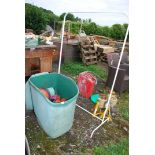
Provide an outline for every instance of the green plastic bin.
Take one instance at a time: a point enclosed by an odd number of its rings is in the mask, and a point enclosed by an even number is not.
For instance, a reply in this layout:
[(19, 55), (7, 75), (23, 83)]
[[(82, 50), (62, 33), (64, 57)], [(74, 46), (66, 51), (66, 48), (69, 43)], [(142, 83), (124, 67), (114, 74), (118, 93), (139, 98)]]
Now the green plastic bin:
[[(69, 131), (72, 126), (74, 117), (75, 107), (76, 102), (79, 92), (78, 88), (75, 82), (70, 78), (61, 74), (53, 73), (40, 73), (31, 76), (26, 84), (26, 106), (27, 110), (32, 110), (34, 109), (35, 114), (37, 118), (38, 122), (45, 132), (52, 138), (56, 138), (62, 135), (68, 131)], [(58, 94), (63, 98), (68, 99), (62, 104), (54, 103), (52, 102), (42, 94), (39, 90), (39, 88), (50, 88), (50, 86), (54, 88), (57, 94)]]

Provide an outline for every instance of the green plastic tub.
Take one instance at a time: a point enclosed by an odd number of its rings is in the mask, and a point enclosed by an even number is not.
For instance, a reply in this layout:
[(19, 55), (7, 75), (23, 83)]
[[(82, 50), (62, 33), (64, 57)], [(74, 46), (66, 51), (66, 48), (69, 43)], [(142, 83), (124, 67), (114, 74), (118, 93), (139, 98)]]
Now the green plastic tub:
[[(26, 109), (28, 110), (32, 110), (34, 109), (35, 114), (37, 118), (38, 122), (45, 132), (52, 138), (56, 138), (62, 135), (68, 131), (69, 131), (72, 126), (74, 117), (75, 106), (76, 102), (79, 92), (78, 88), (76, 84), (72, 79), (61, 74), (53, 73), (40, 73), (31, 76), (26, 84)], [(63, 98), (68, 99), (63, 103), (65, 104), (54, 103), (52, 102), (42, 94), (39, 90), (39, 88), (50, 88), (50, 86), (54, 88), (57, 94), (58, 94)]]

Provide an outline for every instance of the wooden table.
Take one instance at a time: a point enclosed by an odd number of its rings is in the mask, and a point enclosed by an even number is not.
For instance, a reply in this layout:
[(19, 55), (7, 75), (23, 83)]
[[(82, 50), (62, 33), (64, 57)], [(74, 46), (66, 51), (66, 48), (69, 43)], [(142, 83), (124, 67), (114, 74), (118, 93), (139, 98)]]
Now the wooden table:
[(33, 49), (31, 48), (25, 48), (25, 76), (29, 76), (35, 73), (46, 72), (51, 72), (52, 70), (52, 59), (54, 55), (56, 55), (57, 52), (56, 47), (55, 45), (50, 46), (48, 45), (40, 45)]

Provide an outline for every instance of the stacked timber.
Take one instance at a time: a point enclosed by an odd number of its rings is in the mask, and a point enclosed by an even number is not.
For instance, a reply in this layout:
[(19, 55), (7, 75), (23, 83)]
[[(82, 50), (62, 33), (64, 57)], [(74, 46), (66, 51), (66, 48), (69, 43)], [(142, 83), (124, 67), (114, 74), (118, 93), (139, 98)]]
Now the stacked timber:
[(103, 49), (98, 47), (97, 48), (97, 52), (98, 62), (103, 62), (107, 63), (107, 54), (103, 52)]
[(82, 48), (81, 50), (82, 54), (82, 60), (84, 64), (88, 65), (92, 64), (96, 64), (97, 62), (97, 55), (95, 50), (93, 49), (91, 49), (91, 46), (90, 48), (86, 50), (87, 49)]
[(106, 62), (107, 64), (107, 54), (109, 53), (113, 53), (114, 52), (114, 48), (108, 45), (95, 45), (95, 48), (97, 52), (98, 60), (99, 61)]
[[(122, 49), (123, 45), (123, 41), (118, 41), (116, 44), (115, 48), (115, 52), (116, 52), (120, 53)], [(124, 52), (129, 52), (129, 44), (128, 41), (125, 45)]]

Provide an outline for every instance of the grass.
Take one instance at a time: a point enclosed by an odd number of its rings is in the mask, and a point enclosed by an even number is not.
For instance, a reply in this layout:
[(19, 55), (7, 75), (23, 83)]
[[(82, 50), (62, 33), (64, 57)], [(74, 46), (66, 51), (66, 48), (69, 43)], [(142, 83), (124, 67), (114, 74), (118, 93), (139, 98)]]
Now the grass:
[(68, 73), (72, 76), (76, 76), (80, 74), (79, 73), (86, 71), (88, 71), (92, 72), (97, 76), (98, 76), (104, 80), (108, 79), (107, 78), (107, 73), (106, 69), (102, 68), (104, 67), (98, 66), (96, 64), (87, 66), (82, 64), (81, 62), (75, 61), (70, 61), (68, 62), (63, 65), (62, 66), (62, 70)]
[(118, 104), (118, 109), (124, 119), (128, 121), (129, 119), (129, 92), (123, 92), (125, 93), (121, 94), (121, 98), (120, 98), (118, 103), (117, 106)]
[[(91, 65), (87, 66), (82, 64), (81, 62), (75, 61), (70, 61), (62, 65), (62, 70), (67, 73), (68, 73), (72, 76), (76, 76), (80, 73), (84, 71), (90, 71), (94, 73), (94, 75), (98, 76), (104, 80), (106, 81), (107, 77), (107, 73), (106, 69), (100, 66), (96, 65)], [(129, 120), (129, 94), (130, 93), (126, 92), (122, 94), (120, 100), (119, 98), (118, 109), (121, 114), (123, 118), (123, 119), (128, 120)]]
[[(95, 65), (91, 65), (87, 66), (82, 64), (81, 62), (77, 61), (69, 61), (62, 65), (62, 70), (67, 73), (68, 73), (72, 76), (76, 76), (80, 74), (79, 73), (86, 71), (90, 71), (94, 73), (94, 75), (99, 77), (103, 79), (105, 82), (107, 78), (107, 70), (104, 68), (100, 66), (93, 64)], [(123, 118), (124, 119), (128, 121), (129, 119), (129, 94), (128, 92), (124, 92), (121, 96), (120, 100), (119, 98), (119, 103), (116, 105), (118, 105), (118, 109), (121, 114)]]
[(127, 137), (126, 139), (122, 139), (119, 143), (111, 144), (107, 145), (109, 146), (101, 147), (94, 147), (93, 151), (93, 155), (128, 155), (129, 153), (129, 141)]

